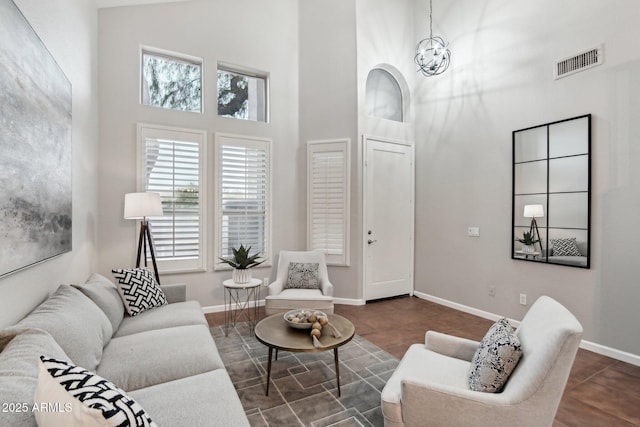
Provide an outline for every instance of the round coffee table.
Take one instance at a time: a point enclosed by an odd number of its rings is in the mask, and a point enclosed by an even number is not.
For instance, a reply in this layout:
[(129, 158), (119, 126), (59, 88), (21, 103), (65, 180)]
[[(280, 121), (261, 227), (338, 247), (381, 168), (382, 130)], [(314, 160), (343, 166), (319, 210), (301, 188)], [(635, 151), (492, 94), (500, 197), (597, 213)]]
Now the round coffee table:
[(336, 314), (328, 314), (329, 323), (335, 327), (341, 334), (341, 338), (335, 338), (329, 328), (325, 328), (320, 339), (321, 347), (314, 347), (312, 338), (309, 329), (296, 329), (287, 325), (283, 317), (283, 313), (272, 315), (263, 319), (255, 325), (254, 333), (257, 340), (268, 347), (268, 360), (266, 394), (268, 397), (273, 353), (273, 349), (294, 352), (316, 352), (333, 350), (337, 384), (338, 396), (340, 396), (340, 387), (339, 364), (338, 348), (351, 340), (355, 334), (355, 327), (348, 319)]

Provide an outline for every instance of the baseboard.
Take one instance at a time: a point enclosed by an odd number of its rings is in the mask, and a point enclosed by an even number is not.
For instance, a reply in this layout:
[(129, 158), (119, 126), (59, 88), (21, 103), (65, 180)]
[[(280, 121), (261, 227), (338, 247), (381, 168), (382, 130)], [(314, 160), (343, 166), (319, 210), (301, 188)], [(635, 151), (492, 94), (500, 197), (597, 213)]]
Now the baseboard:
[(366, 303), (364, 300), (360, 299), (356, 299), (338, 298), (334, 298), (334, 304), (352, 305), (355, 306), (365, 305)]
[[(224, 304), (222, 305), (208, 306), (202, 307), (202, 311), (206, 314), (211, 313), (224, 312), (225, 310), (225, 306)], [(265, 305), (264, 299), (260, 300), (258, 300), (257, 304), (259, 307)], [(237, 309), (237, 304), (232, 304), (232, 309)], [(253, 301), (250, 306), (253, 307)]]
[[(582, 339), (580, 346), (583, 349), (634, 365), (640, 366), (640, 355), (637, 355), (588, 341)], [(494, 321), (500, 319), (502, 316), (461, 304), (420, 292), (414, 292), (414, 296), (426, 300), (451, 308), (480, 317)], [(520, 322), (514, 319), (508, 319), (517, 327)]]

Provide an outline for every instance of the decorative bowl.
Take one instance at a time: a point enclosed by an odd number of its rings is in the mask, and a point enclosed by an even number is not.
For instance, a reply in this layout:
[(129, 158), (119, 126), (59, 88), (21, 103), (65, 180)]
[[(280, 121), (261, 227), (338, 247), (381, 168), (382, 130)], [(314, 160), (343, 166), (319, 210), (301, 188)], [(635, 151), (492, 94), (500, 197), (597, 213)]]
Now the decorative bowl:
[[(295, 309), (284, 313), (283, 318), (286, 324), (291, 327), (297, 329), (311, 329), (313, 323), (303, 320), (315, 312), (318, 316), (327, 317), (326, 313), (317, 310), (305, 309)], [(288, 319), (291, 315), (296, 316), (297, 314), (299, 318), (303, 319), (299, 322), (293, 322)], [(303, 313), (309, 313), (301, 316), (299, 315)]]

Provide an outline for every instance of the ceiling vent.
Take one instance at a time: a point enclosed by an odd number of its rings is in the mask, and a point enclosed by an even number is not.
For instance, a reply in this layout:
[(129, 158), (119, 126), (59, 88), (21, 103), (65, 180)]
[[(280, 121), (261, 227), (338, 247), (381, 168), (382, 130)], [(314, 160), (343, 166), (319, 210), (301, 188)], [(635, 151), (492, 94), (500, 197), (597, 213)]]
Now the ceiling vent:
[(571, 75), (576, 73), (602, 64), (604, 59), (603, 56), (603, 45), (597, 47), (562, 60), (556, 62), (554, 69), (554, 78), (557, 79)]

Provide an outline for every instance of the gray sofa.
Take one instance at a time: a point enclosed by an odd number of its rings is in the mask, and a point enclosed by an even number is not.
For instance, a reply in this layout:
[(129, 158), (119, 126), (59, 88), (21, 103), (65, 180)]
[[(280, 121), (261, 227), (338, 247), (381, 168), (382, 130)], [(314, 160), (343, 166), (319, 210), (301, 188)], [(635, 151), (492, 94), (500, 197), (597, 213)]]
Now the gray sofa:
[(183, 285), (163, 286), (169, 304), (143, 312), (134, 317), (127, 316), (114, 283), (96, 273), (82, 286), (62, 285), (45, 301), (16, 325), (0, 331), (0, 410), (0, 426), (35, 426), (36, 422), (32, 409), (38, 374), (37, 362), (40, 355), (72, 362), (111, 381), (139, 403), (158, 426), (248, 426), (249, 424), (238, 396), (220, 357), (200, 305), (194, 301), (185, 301), (185, 289)]

